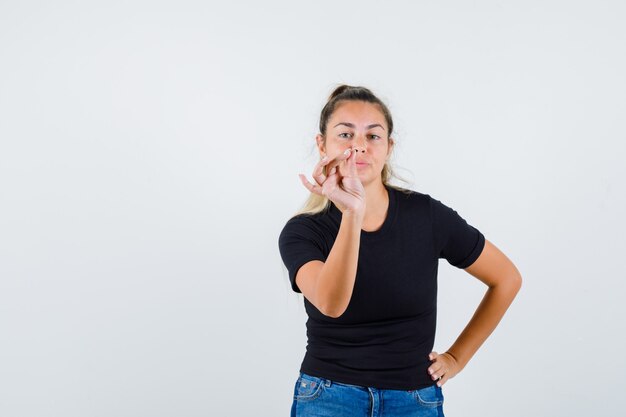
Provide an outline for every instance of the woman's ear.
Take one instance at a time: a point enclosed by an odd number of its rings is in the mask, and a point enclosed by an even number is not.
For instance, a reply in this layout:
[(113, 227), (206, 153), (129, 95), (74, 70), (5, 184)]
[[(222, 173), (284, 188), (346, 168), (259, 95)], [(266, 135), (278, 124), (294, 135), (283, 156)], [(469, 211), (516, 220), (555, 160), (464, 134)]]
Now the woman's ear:
[(393, 148), (395, 145), (395, 141), (393, 138), (389, 137), (388, 143), (388, 147), (387, 158), (389, 158), (393, 149)]
[(325, 139), (323, 135), (321, 134), (317, 134), (316, 137), (317, 146), (321, 156), (325, 156), (326, 155), (325, 144)]

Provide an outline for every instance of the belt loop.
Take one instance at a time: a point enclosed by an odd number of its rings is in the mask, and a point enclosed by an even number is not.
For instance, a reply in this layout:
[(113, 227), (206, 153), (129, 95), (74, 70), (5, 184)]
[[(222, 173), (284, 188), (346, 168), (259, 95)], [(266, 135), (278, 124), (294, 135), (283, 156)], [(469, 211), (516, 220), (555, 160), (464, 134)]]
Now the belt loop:
[(331, 385), (331, 380), (329, 379), (323, 379), (324, 384), (326, 387), (330, 387)]

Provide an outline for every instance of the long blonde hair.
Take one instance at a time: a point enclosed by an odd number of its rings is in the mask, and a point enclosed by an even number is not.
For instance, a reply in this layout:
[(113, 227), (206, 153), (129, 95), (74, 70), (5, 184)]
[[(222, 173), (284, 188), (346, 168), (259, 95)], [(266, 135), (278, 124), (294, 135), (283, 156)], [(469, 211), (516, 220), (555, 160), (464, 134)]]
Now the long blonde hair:
[[(390, 112), (386, 105), (367, 88), (359, 86), (352, 86), (343, 84), (337, 87), (330, 95), (320, 115), (319, 129), (322, 135), (325, 136), (327, 122), (340, 101), (364, 101), (376, 104), (379, 106), (386, 120), (388, 127), (388, 141), (391, 136), (393, 128), (393, 121)], [(311, 193), (301, 209), (296, 212), (294, 216), (302, 214), (315, 214), (329, 209), (330, 205), (330, 200), (325, 196), (321, 196), (315, 193)], [(406, 193), (410, 193), (410, 190), (391, 184), (390, 181), (394, 177), (406, 183), (409, 183), (395, 173), (388, 159), (381, 172), (382, 184)]]

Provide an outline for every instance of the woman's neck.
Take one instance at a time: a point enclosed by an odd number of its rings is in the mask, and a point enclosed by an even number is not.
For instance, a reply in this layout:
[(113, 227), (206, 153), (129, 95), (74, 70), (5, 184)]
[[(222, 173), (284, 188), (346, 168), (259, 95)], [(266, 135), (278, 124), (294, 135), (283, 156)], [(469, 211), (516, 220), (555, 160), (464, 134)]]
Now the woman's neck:
[(364, 220), (364, 224), (377, 223), (382, 219), (385, 219), (389, 204), (389, 198), (387, 190), (382, 182), (378, 182), (376, 183), (372, 183), (365, 187), (366, 205)]

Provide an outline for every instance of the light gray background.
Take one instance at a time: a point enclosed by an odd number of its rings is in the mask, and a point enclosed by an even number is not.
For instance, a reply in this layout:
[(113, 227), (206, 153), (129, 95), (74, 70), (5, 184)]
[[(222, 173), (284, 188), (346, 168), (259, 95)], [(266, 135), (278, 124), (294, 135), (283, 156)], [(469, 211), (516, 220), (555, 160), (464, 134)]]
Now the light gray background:
[[(215, 4), (202, 1), (138, 2), (1, 1), (0, 9), (0, 416), (287, 416), (306, 343), (303, 299), (290, 290), (277, 245), (279, 231), (308, 195), (296, 174), (309, 174), (316, 160), (314, 141), (320, 111), (329, 93), (339, 82), (368, 86), (388, 103), (397, 124), (395, 165), (413, 189), (430, 194), (451, 206), (510, 257), (524, 276), (524, 286), (500, 325), (461, 374), (444, 386), (446, 416), (563, 416), (618, 415), (624, 408), (624, 295), (626, 112), (626, 8), (621, 1), (417, 2), (258, 2)], [(437, 350), (446, 350), (469, 319), (486, 289), (479, 281), (441, 260)]]

